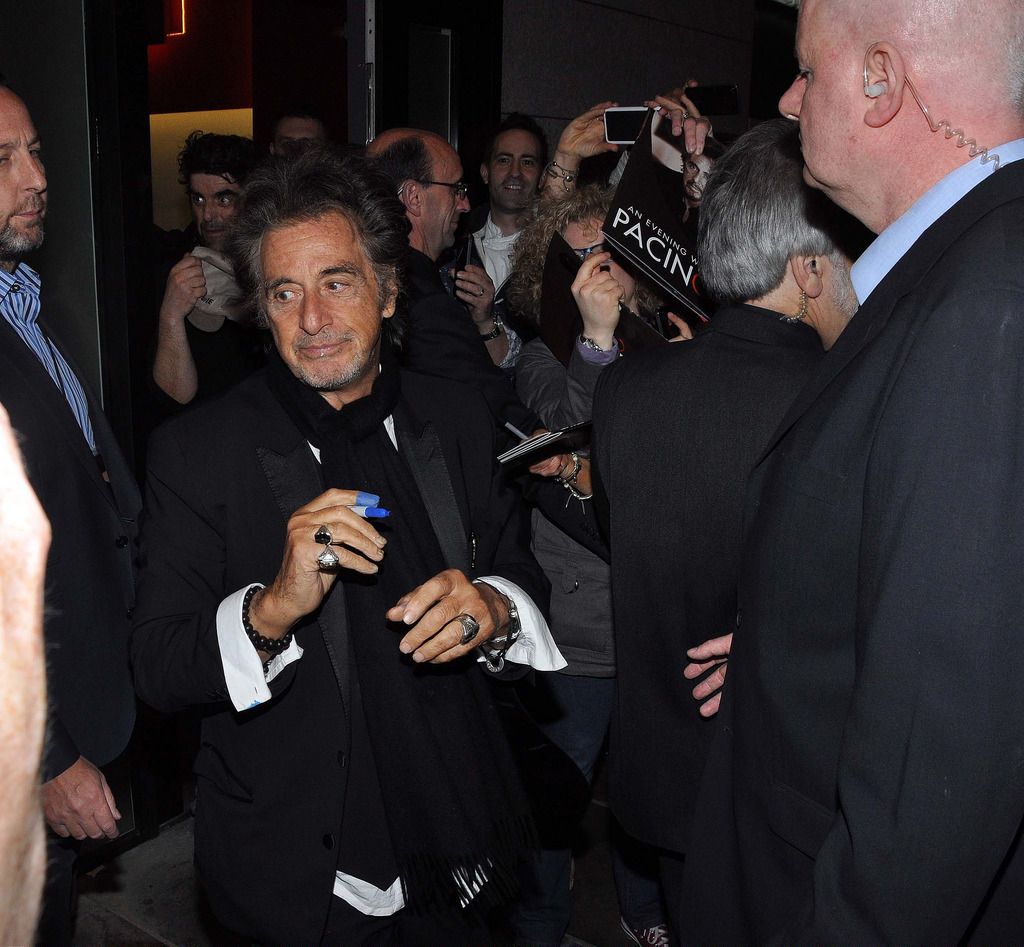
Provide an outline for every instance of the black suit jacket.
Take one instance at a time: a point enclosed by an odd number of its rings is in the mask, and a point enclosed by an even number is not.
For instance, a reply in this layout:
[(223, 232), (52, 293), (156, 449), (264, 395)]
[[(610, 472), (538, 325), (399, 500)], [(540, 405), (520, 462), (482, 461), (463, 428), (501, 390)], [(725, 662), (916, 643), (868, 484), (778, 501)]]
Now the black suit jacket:
[(83, 756), (98, 766), (110, 761), (124, 749), (133, 728), (135, 707), (128, 666), (127, 644), (134, 604), (133, 557), (140, 500), (135, 482), (100, 408), (83, 380), (96, 441), (110, 479), (107, 484), (65, 397), (34, 354), (4, 320), (0, 318), (0, 398), (17, 433), (28, 476), (52, 527), (52, 540), (46, 567), (44, 627), (49, 704), (48, 727), (43, 779), (53, 778)]
[(455, 298), (446, 293), (434, 262), (421, 252), (410, 248), (407, 264), (407, 330), (402, 352), (402, 364), (414, 372), (453, 379), (476, 389), (482, 394), (499, 428), (507, 421), (529, 435), (541, 425), (537, 416), (522, 404), (506, 374), (493, 363), (464, 306)]
[[(252, 582), (270, 583), (281, 564), (287, 517), (323, 491), (320, 469), (305, 440), (269, 391), (262, 371), (224, 396), (167, 423), (151, 438), (138, 615), (132, 642), (133, 666), (140, 697), (161, 710), (204, 704), (201, 744), (197, 759), (196, 856), (198, 869), (219, 917), (231, 928), (267, 943), (316, 943), (328, 913), (338, 852), (333, 849), (342, 818), (347, 782), (349, 671), (348, 630), (343, 586), (336, 584), (318, 611), (297, 624), (295, 635), (305, 654), (271, 681), (272, 699), (254, 711), (236, 713), (228, 701), (216, 630), (216, 610), (226, 596)], [(528, 552), (527, 522), (495, 469), (492, 422), (483, 400), (462, 385), (402, 372), (402, 398), (394, 415), (397, 439), (415, 477), (448, 565), (474, 576), (498, 574), (520, 585), (537, 603), (546, 601), (544, 576)], [(468, 659), (460, 671), (477, 673)]]
[(611, 722), (609, 802), (622, 826), (643, 841), (680, 852), (686, 851), (690, 818), (713, 724), (701, 717), (682, 673), (688, 648), (731, 630), (735, 614), (743, 500), (747, 477), (781, 418), (823, 354), (819, 338), (808, 326), (781, 323), (776, 313), (750, 306), (724, 307), (693, 341), (637, 351), (601, 374), (594, 405), (595, 430), (593, 456), (599, 504), (607, 503), (618, 674), (618, 698)]
[(694, 941), (807, 943), (1014, 943), (1024, 938), (1024, 884), (1018, 839), (1024, 807), (1022, 700), (1024, 588), (1024, 437), (1022, 431), (1024, 336), (1024, 166), (1015, 163), (993, 174), (929, 228), (873, 292), (787, 415), (750, 485), (751, 521), (741, 575), (742, 624), (736, 634), (720, 728), (705, 776), (697, 819), (703, 858), (687, 876), (695, 911)]

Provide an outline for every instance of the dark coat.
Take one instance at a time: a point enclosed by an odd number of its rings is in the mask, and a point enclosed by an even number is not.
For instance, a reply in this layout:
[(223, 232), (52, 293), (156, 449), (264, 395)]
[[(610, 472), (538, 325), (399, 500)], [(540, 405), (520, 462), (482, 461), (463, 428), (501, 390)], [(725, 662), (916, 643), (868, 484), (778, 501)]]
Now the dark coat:
[(1024, 582), (1024, 437), (1020, 428), (1024, 401), (1024, 165), (1012, 164), (991, 175), (929, 228), (875, 289), (792, 407), (752, 478), (740, 594), (742, 622), (736, 634), (723, 709), (695, 820), (701, 854), (688, 873), (695, 942), (872, 943), (1019, 943), (1024, 937), (1024, 877), (1019, 835), (1024, 808), (1024, 721), (1022, 717)]
[(407, 328), (402, 353), (402, 364), (412, 371), (456, 380), (476, 389), (482, 394), (499, 428), (507, 421), (529, 435), (540, 426), (538, 417), (522, 404), (506, 374), (492, 362), (484, 344), (463, 304), (445, 291), (435, 264), (423, 253), (410, 248), (407, 264)]
[(44, 627), (49, 705), (43, 779), (54, 778), (82, 756), (98, 766), (110, 761), (125, 748), (134, 725), (135, 701), (129, 674), (127, 646), (134, 604), (133, 555), (140, 502), (136, 484), (100, 407), (83, 381), (96, 441), (110, 480), (105, 482), (67, 400), (34, 354), (4, 320), (0, 318), (0, 398), (17, 432), (29, 479), (51, 524), (52, 540), (46, 567)]
[(712, 725), (701, 717), (690, 693), (693, 685), (682, 677), (687, 648), (730, 631), (734, 621), (743, 500), (748, 474), (786, 410), (823, 354), (819, 338), (809, 326), (783, 324), (775, 313), (749, 306), (724, 307), (695, 340), (634, 352), (601, 374), (594, 405), (595, 428), (594, 457), (599, 502), (606, 497), (611, 561), (619, 692), (611, 726), (609, 800), (617, 818), (631, 834), (649, 843), (680, 852), (687, 851), (687, 832)]
[[(287, 517), (323, 491), (320, 469), (305, 440), (268, 389), (265, 372), (259, 372), (223, 397), (166, 423), (151, 440), (142, 548), (144, 557), (132, 657), (139, 696), (160, 710), (206, 705), (197, 760), (196, 861), (219, 918), (229, 927), (267, 943), (316, 943), (328, 913), (338, 852), (334, 850), (348, 785), (349, 636), (343, 586), (336, 583), (320, 609), (296, 625), (296, 639), (306, 653), (270, 682), (273, 699), (254, 711), (238, 714), (229, 704), (215, 628), (218, 605), (228, 595), (253, 582), (270, 583), (281, 565)], [(498, 574), (518, 584), (539, 603), (546, 601), (547, 585), (529, 553), (526, 520), (495, 469), (492, 421), (481, 399), (462, 385), (403, 372), (401, 400), (394, 413), (397, 441), (414, 475), (447, 563), (473, 576)], [(477, 673), (469, 661), (461, 669)]]

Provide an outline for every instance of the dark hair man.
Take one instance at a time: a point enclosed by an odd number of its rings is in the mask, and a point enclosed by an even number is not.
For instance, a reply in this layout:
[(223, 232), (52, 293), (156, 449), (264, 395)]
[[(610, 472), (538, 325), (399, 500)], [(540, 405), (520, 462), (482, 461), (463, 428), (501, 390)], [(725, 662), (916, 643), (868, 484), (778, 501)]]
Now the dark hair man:
[(252, 140), (243, 137), (195, 131), (189, 135), (179, 155), (179, 180), (184, 184), (190, 203), (197, 246), (171, 268), (160, 307), (156, 351), (153, 366), (153, 381), (172, 403), (184, 404), (225, 390), (263, 363), (259, 336), (249, 328), (249, 310), (241, 304), (240, 293), (223, 249), (239, 204), (242, 186), (255, 164), (256, 156)]
[(480, 943), (479, 911), (503, 898), (528, 835), (529, 815), (472, 650), (480, 645), (495, 668), (527, 648), (547, 669), (562, 664), (534, 602), (546, 595), (545, 582), (524, 544), (519, 511), (493, 460), (491, 418), (478, 395), (456, 383), (400, 371), (381, 328), (395, 313), (408, 226), (388, 180), (358, 160), (311, 152), (254, 174), (233, 235), (233, 257), (252, 301), (268, 322), (275, 346), (267, 367), (219, 399), (168, 422), (151, 440), (143, 579), (132, 650), (138, 692), (157, 708), (204, 707), (197, 808), (196, 861), (216, 912), (225, 924), (259, 943)]
[(277, 157), (295, 157), (314, 145), (326, 143), (325, 126), (320, 116), (313, 110), (305, 106), (292, 106), (283, 111), (274, 124), (269, 149), (271, 155)]
[(39, 138), (24, 102), (8, 88), (0, 86), (0, 399), (21, 442), (29, 479), (49, 519), (54, 538), (46, 564), (44, 633), (49, 703), (41, 805), (51, 833), (47, 853), (47, 878), (38, 941), (49, 945), (72, 942), (72, 866), (82, 839), (117, 836), (120, 810), (99, 767), (121, 754), (131, 734), (135, 708), (127, 660), (127, 640), (133, 603), (133, 542), (140, 502), (134, 480), (98, 404), (70, 364), (57, 340), (38, 274), (23, 261), (24, 255), (42, 245), (47, 207), (47, 186)]
[[(403, 348), (403, 360), (411, 370), (458, 379), (481, 390), (499, 424), (507, 422), (529, 435), (539, 427), (539, 419), (520, 402), (509, 380), (491, 360), (481, 336), (463, 306), (446, 292), (436, 265), (442, 252), (453, 245), (459, 218), (468, 208), (461, 159), (448, 142), (434, 133), (413, 129), (395, 129), (383, 132), (368, 147), (367, 155), (389, 177), (409, 219), (409, 253), (406, 261), (408, 312), (407, 338)], [(486, 274), (481, 270), (463, 280), (462, 293), (481, 299), (486, 298)]]
[(1024, 671), (1022, 562), (1024, 558), (1024, 440), (1020, 435), (1024, 350), (1024, 112), (1024, 7), (1015, 0), (994, 0), (983, 7), (958, 0), (804, 0), (799, 16), (796, 46), (800, 69), (779, 110), (799, 123), (806, 179), (879, 235), (851, 271), (861, 308), (788, 412), (753, 473), (734, 642), (719, 728), (694, 826), (696, 859), (687, 867), (694, 943), (1016, 943), (1024, 937), (1024, 792), (1020, 684)]
[(489, 203), (471, 212), (468, 218), (470, 233), (456, 244), (442, 261), (441, 272), (447, 288), (466, 305), (493, 361), (508, 372), (513, 369), (522, 345), (521, 335), (508, 324), (509, 312), (505, 292), (511, 269), (512, 252), (523, 218), (536, 199), (540, 175), (547, 162), (547, 142), (543, 131), (533, 119), (520, 113), (512, 113), (502, 122), (488, 141), (480, 168), (481, 178), (488, 188)]

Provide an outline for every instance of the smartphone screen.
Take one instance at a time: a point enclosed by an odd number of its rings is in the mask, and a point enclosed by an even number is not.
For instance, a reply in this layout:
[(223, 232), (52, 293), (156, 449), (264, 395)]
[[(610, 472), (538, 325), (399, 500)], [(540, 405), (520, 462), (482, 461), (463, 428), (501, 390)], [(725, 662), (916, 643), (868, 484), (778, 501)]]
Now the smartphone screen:
[(604, 111), (605, 140), (611, 143), (630, 145), (634, 144), (642, 129), (648, 109), (644, 107), (614, 107)]

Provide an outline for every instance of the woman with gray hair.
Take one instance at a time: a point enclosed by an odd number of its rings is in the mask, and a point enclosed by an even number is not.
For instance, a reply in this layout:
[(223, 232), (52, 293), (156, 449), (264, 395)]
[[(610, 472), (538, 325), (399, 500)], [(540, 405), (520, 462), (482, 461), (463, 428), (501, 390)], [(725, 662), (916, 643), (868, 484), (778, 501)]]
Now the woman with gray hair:
[[(678, 934), (682, 914), (681, 871), (695, 799), (712, 730), (683, 675), (688, 650), (734, 627), (742, 515), (747, 478), (772, 433), (826, 348), (833, 344), (856, 307), (843, 246), (849, 225), (843, 213), (804, 184), (798, 138), (793, 124), (782, 120), (759, 125), (741, 137), (715, 165), (704, 192), (697, 250), (705, 289), (722, 304), (709, 326), (690, 342), (637, 352), (601, 375), (594, 398), (593, 474), (599, 515), (605, 522), (610, 545), (618, 693), (610, 731), (609, 804), (629, 834), (661, 848), (660, 877), (671, 928)], [(701, 681), (694, 692), (701, 696), (711, 686)]]

